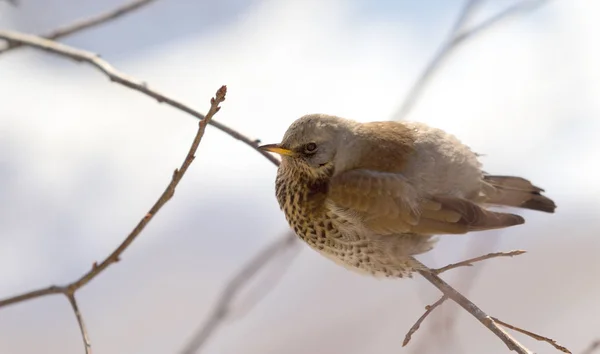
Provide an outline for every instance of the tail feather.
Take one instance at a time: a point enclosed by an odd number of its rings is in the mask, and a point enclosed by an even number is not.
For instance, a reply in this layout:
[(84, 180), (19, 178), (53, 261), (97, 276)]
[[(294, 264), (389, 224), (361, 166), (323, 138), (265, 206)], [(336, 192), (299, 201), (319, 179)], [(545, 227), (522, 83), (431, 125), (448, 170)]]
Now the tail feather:
[(551, 213), (555, 213), (556, 205), (551, 199), (541, 194), (544, 190), (534, 185), (529, 181), (520, 177), (492, 175), (484, 175), (484, 181), (491, 187), (490, 190), (485, 192), (485, 202), (489, 204), (517, 207)]

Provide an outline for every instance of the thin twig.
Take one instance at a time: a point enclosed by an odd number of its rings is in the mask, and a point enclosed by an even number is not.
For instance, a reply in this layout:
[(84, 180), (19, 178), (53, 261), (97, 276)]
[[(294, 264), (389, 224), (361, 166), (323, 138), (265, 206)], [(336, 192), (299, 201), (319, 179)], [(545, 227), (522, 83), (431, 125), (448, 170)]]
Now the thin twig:
[[(11, 31), (0, 31), (0, 39), (4, 39), (14, 43), (20, 43), (27, 46), (38, 49), (77, 61), (89, 63), (107, 76), (112, 81), (156, 99), (159, 103), (163, 103), (189, 114), (201, 120), (205, 118), (203, 114), (182, 103), (159, 92), (150, 88), (146, 83), (124, 74), (120, 72), (109, 63), (91, 52), (78, 49), (57, 42), (32, 35)], [(251, 139), (217, 121), (209, 120), (209, 124), (251, 147), (274, 164), (279, 166), (279, 160), (267, 152), (258, 149), (259, 144), (256, 139)]]
[[(295, 259), (303, 248), (299, 242), (295, 242), (296, 237), (291, 230), (288, 237), (292, 238), (291, 243), (288, 247), (289, 251), (284, 253), (282, 249), (279, 250), (279, 254), (273, 254), (271, 259), (266, 259), (267, 262), (278, 262), (271, 264), (271, 272), (265, 275), (262, 280), (254, 285), (243, 298), (239, 300), (234, 313), (230, 310), (229, 321), (238, 320), (244, 317), (277, 286), (289, 269)], [(263, 268), (268, 264), (263, 263)]]
[(535, 9), (549, 0), (523, 0), (492, 17), (469, 29), (463, 29), (464, 25), (472, 15), (477, 6), (483, 0), (467, 0), (461, 11), (457, 20), (443, 43), (427, 66), (411, 87), (396, 113), (392, 116), (393, 120), (402, 120), (406, 118), (416, 103), (417, 98), (421, 96), (422, 92), (434, 74), (457, 48), (468, 40), (480, 35), (511, 16), (523, 12)]
[(195, 333), (181, 354), (193, 354), (201, 347), (230, 313), (231, 305), (233, 298), (238, 292), (256, 273), (273, 259), (279, 253), (291, 246), (296, 242), (296, 236), (290, 230), (287, 235), (278, 239), (256, 254), (248, 263), (241, 267), (238, 273), (227, 283), (220, 296), (217, 304), (205, 322)]
[(593, 354), (598, 349), (600, 349), (600, 340), (596, 340), (592, 342), (581, 354)]
[(70, 303), (77, 320), (80, 330), (83, 341), (86, 354), (92, 354), (91, 344), (88, 333), (86, 327), (84, 323), (83, 317), (80, 312), (74, 293), (70, 293), (66, 295)]
[[(455, 352), (465, 352), (461, 348), (461, 342), (454, 340), (459, 337), (456, 334), (457, 313), (463, 309), (454, 306), (444, 309), (442, 313), (432, 319), (432, 323), (429, 327), (429, 333), (438, 339), (438, 344), (442, 347), (453, 346)], [(460, 288), (462, 293), (467, 297), (476, 282), (477, 277), (481, 274), (487, 263), (483, 263), (473, 268), (468, 272), (461, 273), (461, 276), (457, 279), (455, 287)], [(466, 252), (468, 254), (474, 254), (483, 253), (484, 249), (492, 249), (498, 242), (500, 230), (490, 231), (490, 234), (483, 238), (473, 238), (469, 243), (470, 251)], [(428, 352), (425, 347), (433, 342), (430, 341), (420, 341), (412, 348), (414, 353)]]
[(436, 287), (446, 296), (455, 302), (468, 312), (493, 333), (511, 350), (521, 354), (532, 354), (532, 352), (526, 348), (496, 324), (493, 319), (463, 295), (448, 284), (438, 276), (430, 271), (424, 266), (424, 270), (418, 270), (419, 274)]
[(488, 259), (502, 257), (511, 257), (519, 255), (526, 253), (526, 251), (522, 250), (515, 250), (508, 252), (496, 252), (487, 254), (482, 256), (476, 257), (463, 261), (455, 263), (439, 268), (435, 269), (431, 269), (432, 272), (438, 275), (446, 271), (460, 267), (465, 267), (465, 266), (469, 267), (473, 265), (473, 263), (480, 262)]
[(411, 339), (413, 334), (417, 331), (424, 320), (438, 307), (449, 298), (445, 295), (444, 295), (434, 303), (425, 307), (425, 312), (415, 323), (410, 329), (406, 335), (402, 345), (404, 347), (409, 343)]
[(572, 354), (572, 352), (566, 348), (560, 345), (554, 340), (529, 331), (515, 326), (507, 323), (498, 319), (494, 317), (491, 317), (493, 321), (505, 327), (526, 335), (530, 337), (539, 341), (547, 342), (555, 348), (565, 353)]
[(43, 289), (37, 290), (5, 299), (0, 301), (0, 307), (6, 306), (27, 300), (47, 295), (63, 293), (69, 299), (78, 321), (87, 353), (91, 353), (90, 342), (80, 313), (74, 295), (76, 291), (91, 281), (110, 265), (119, 261), (121, 255), (142, 231), (151, 220), (158, 212), (173, 196), (176, 188), (187, 170), (195, 158), (195, 154), (205, 131), (206, 126), (210, 120), (220, 109), (219, 104), (225, 100), (226, 90), (226, 86), (222, 86), (217, 92), (214, 98), (211, 98), (211, 105), (205, 119), (199, 121), (199, 127), (189, 150), (183, 162), (179, 168), (174, 171), (170, 182), (164, 191), (151, 208), (149, 212), (142, 218), (136, 226), (119, 246), (107, 257), (100, 264), (94, 263), (91, 269), (78, 279), (70, 284), (63, 286), (53, 286)]
[[(155, 1), (156, 0), (134, 0), (104, 13), (69, 24), (58, 28), (40, 36), (44, 38), (54, 40), (94, 27), (119, 18)], [(16, 49), (23, 46), (23, 44), (16, 42), (9, 42), (6, 46), (0, 49), (0, 54)]]

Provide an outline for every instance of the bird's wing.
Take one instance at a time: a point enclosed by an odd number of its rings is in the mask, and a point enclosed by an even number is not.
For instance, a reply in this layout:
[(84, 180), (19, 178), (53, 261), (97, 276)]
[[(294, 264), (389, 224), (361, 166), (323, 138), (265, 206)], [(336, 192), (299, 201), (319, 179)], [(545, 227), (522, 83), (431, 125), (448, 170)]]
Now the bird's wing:
[(327, 196), (336, 206), (350, 210), (359, 215), (367, 227), (380, 234), (392, 234), (408, 232), (427, 235), (440, 234), (462, 234), (467, 232), (502, 228), (524, 223), (524, 219), (518, 215), (489, 211), (468, 200), (456, 197), (435, 195), (429, 196), (419, 195), (412, 185), (401, 174), (360, 169), (340, 173), (331, 179)]

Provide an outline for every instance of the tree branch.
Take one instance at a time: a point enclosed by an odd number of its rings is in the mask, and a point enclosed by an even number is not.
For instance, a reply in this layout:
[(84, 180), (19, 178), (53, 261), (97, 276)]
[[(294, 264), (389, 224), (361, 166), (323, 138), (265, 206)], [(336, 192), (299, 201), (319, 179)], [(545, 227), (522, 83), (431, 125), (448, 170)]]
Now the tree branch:
[[(134, 78), (121, 73), (110, 64), (93, 53), (75, 48), (37, 36), (11, 31), (4, 31), (0, 30), (0, 38), (9, 41), (9, 43), (17, 43), (41, 50), (80, 62), (85, 62), (91, 65), (103, 73), (112, 81), (134, 90), (138, 91), (156, 100), (160, 103), (164, 103), (201, 120), (205, 119), (204, 115), (188, 106), (164, 94), (152, 89), (145, 83)], [(274, 164), (279, 166), (279, 160), (268, 153), (258, 149), (259, 144), (256, 139), (251, 139), (217, 121), (210, 120), (209, 124), (236, 139), (251, 147)]]
[(509, 18), (513, 15), (534, 9), (546, 3), (548, 0), (524, 0), (510, 7), (490, 18), (484, 21), (480, 24), (464, 31), (464, 26), (473, 15), (477, 7), (485, 0), (467, 0), (456, 21), (448, 35), (437, 52), (421, 74), (410, 88), (407, 95), (396, 112), (392, 117), (393, 120), (402, 120), (406, 118), (414, 106), (414, 105), (435, 73), (457, 48), (468, 40), (482, 34), (496, 25)]
[(548, 343), (558, 350), (569, 354), (573, 354), (568, 349), (560, 345), (555, 341), (550, 338), (546, 337), (540, 335), (526, 330), (507, 323), (502, 321), (495, 317), (491, 317), (493, 321), (505, 327), (526, 335), (530, 337), (539, 341), (543, 341)]
[(76, 317), (80, 330), (83, 341), (86, 354), (92, 354), (91, 345), (86, 327), (84, 323), (83, 317), (80, 312), (74, 293), (70, 293), (66, 295), (71, 305), (73, 311)]
[(110, 265), (119, 261), (121, 255), (131, 244), (144, 229), (161, 208), (173, 197), (176, 188), (191, 164), (195, 158), (195, 154), (203, 136), (207, 125), (211, 119), (220, 109), (219, 104), (225, 100), (226, 90), (226, 86), (222, 86), (216, 93), (215, 97), (211, 98), (211, 105), (205, 119), (200, 120), (197, 132), (190, 148), (184, 160), (179, 168), (174, 171), (170, 182), (163, 192), (145, 216), (140, 221), (120, 245), (107, 257), (100, 264), (94, 263), (91, 269), (78, 279), (71, 283), (63, 286), (53, 286), (8, 298), (0, 301), (0, 307), (2, 307), (43, 296), (60, 293), (65, 295), (69, 300), (77, 318), (87, 353), (91, 353), (90, 342), (80, 313), (74, 296), (75, 292), (91, 281)]
[(438, 276), (429, 270), (424, 266), (425, 270), (419, 270), (419, 274), (436, 287), (447, 297), (455, 302), (468, 312), (493, 333), (511, 350), (521, 354), (533, 354), (529, 350), (512, 337), (495, 323), (493, 319), (468, 299), (459, 292), (453, 288)]
[(460, 267), (465, 267), (465, 266), (469, 267), (473, 265), (473, 263), (480, 262), (488, 259), (502, 257), (511, 257), (519, 255), (526, 253), (526, 251), (522, 250), (514, 250), (516, 251), (504, 252), (500, 252), (490, 253), (482, 256), (476, 257), (463, 261), (455, 263), (439, 268), (435, 269), (431, 269), (432, 272), (438, 275), (446, 271)]
[(404, 347), (409, 343), (411, 339), (413, 334), (417, 331), (424, 320), (438, 307), (445, 302), (449, 298), (445, 295), (444, 295), (434, 303), (425, 307), (425, 312), (415, 323), (410, 329), (406, 335), (402, 345)]
[(256, 254), (248, 263), (241, 267), (237, 274), (227, 283), (220, 296), (217, 304), (203, 325), (198, 329), (181, 354), (192, 354), (201, 348), (201, 347), (214, 332), (221, 323), (226, 319), (230, 312), (232, 302), (234, 297), (244, 285), (279, 253), (295, 244), (296, 240), (296, 236), (290, 229), (286, 236), (280, 238)]
[[(156, 0), (135, 0), (98, 15), (86, 19), (80, 20), (68, 25), (63, 26), (41, 36), (41, 37), (52, 40), (61, 38), (105, 23), (119, 18), (155, 1)], [(16, 42), (9, 42), (6, 46), (0, 49), (0, 55), (23, 46), (23, 44)], [(16, 1), (12, 4), (17, 5)]]
[(600, 340), (596, 340), (592, 342), (581, 354), (592, 354), (598, 350), (596, 349), (600, 349)]

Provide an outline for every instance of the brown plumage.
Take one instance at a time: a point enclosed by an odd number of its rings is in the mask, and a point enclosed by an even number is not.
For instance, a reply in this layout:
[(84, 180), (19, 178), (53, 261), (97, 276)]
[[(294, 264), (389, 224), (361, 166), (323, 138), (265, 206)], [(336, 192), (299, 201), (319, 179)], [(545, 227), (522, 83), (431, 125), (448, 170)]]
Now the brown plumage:
[(520, 215), (489, 210), (488, 206), (511, 206), (554, 213), (555, 203), (540, 193), (544, 191), (519, 177), (489, 175), (484, 173), (475, 153), (453, 136), (421, 123), (407, 122), (382, 122), (360, 123), (328, 115), (314, 114), (301, 117), (289, 127), (281, 143), (262, 146), (262, 149), (280, 154), (283, 158), (276, 178), (276, 197), (289, 223), (298, 236), (323, 255), (351, 269), (370, 273), (377, 276), (408, 276), (421, 266), (411, 256), (431, 250), (435, 242), (431, 236), (443, 234), (463, 234), (469, 232), (504, 228), (525, 223)]

